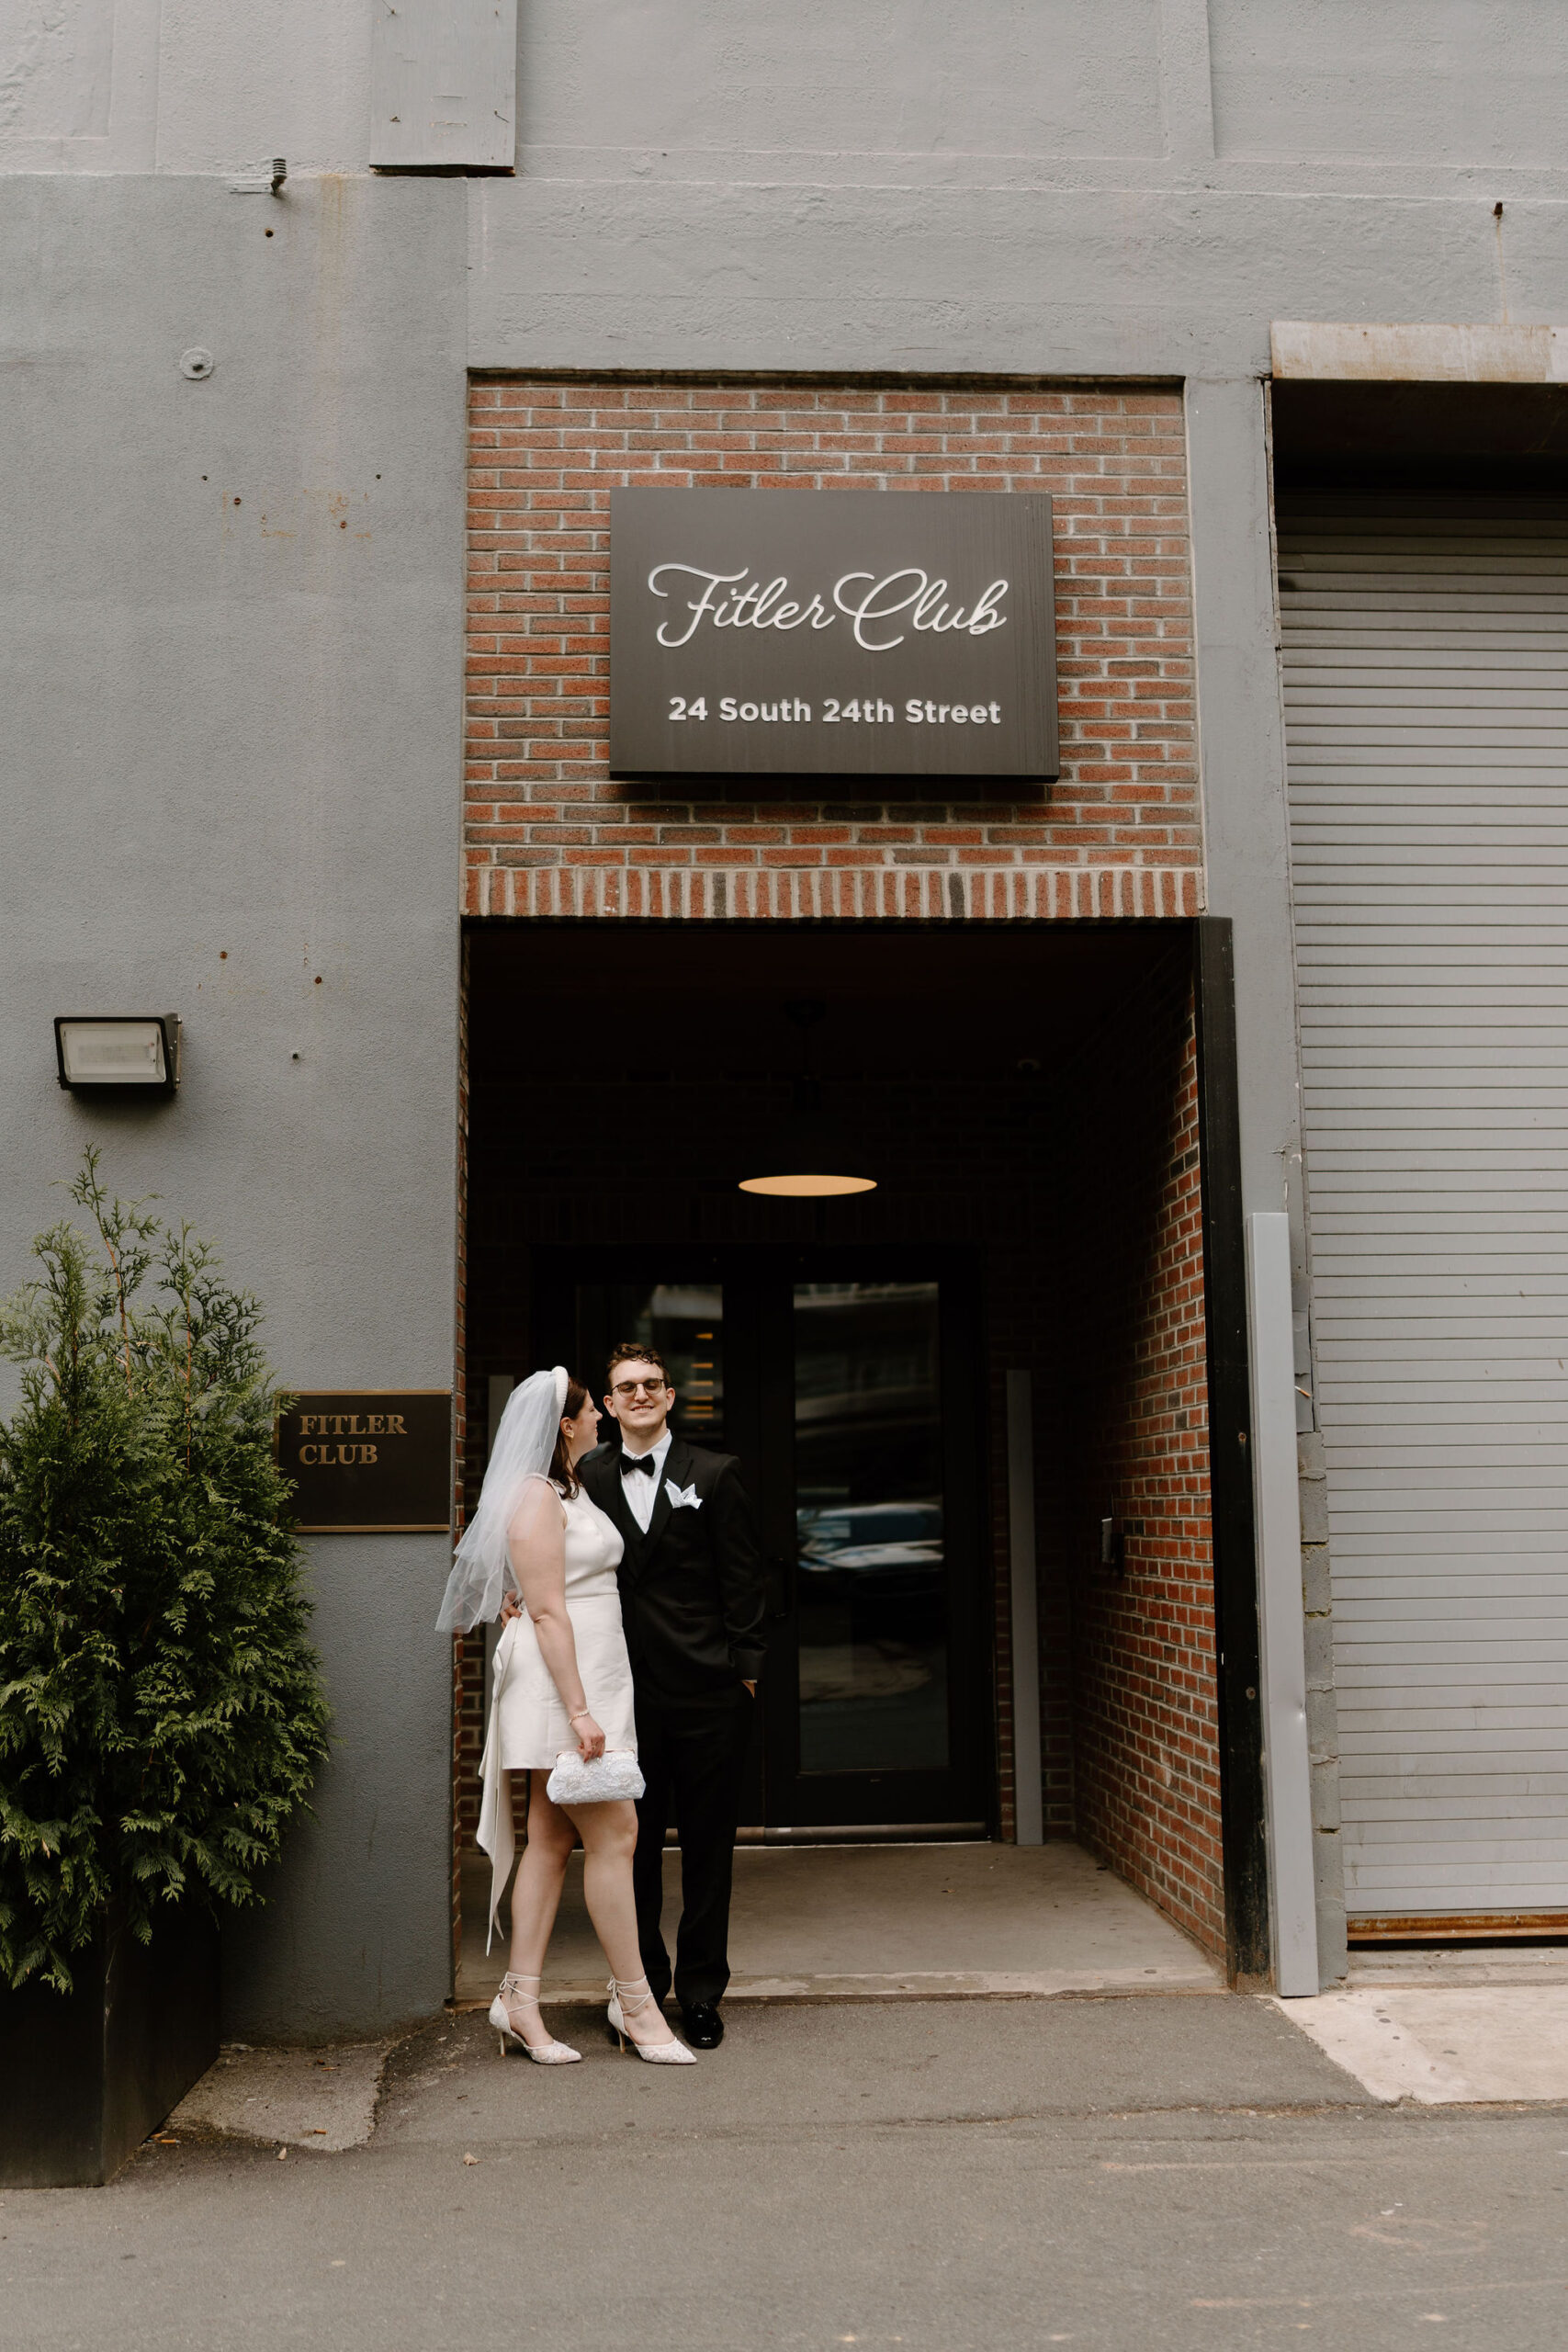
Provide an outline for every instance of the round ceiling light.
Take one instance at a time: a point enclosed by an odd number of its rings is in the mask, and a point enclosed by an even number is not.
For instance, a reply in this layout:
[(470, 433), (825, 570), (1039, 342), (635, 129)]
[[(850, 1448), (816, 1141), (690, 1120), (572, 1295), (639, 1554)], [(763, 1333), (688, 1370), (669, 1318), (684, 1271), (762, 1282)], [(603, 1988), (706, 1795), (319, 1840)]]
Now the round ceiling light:
[(794, 1102), (791, 1114), (757, 1157), (761, 1172), (741, 1177), (739, 1188), (748, 1193), (780, 1197), (823, 1197), (865, 1193), (876, 1188), (877, 1179), (866, 1172), (866, 1156), (821, 1114), (819, 1083), (813, 1078), (798, 1078), (794, 1083)]

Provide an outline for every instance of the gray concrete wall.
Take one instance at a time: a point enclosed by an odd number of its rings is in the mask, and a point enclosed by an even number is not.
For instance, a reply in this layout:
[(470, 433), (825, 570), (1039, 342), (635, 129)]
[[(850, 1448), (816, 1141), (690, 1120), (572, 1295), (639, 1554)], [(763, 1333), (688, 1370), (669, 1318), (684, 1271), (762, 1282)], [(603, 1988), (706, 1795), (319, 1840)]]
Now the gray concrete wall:
[(1270, 318), (1554, 321), (1568, 317), (1568, 182), (1556, 130), (1568, 97), (1568, 17), (1551, 0), (1498, 9), (1480, 0), (983, 0), (959, 13), (931, 0), (807, 0), (783, 12), (760, 0), (711, 0), (671, 16), (650, 0), (522, 0), (517, 178), (473, 183), (471, 359), (479, 367), (980, 369), (1234, 378), (1267, 372)]
[[(220, 1245), (231, 1273), (266, 1303), (268, 1351), (281, 1378), (303, 1385), (450, 1385), (453, 1361), (457, 841), (462, 599), (464, 190), (456, 183), (302, 182), (282, 201), (231, 197), (213, 179), (15, 180), (0, 203), (0, 444), (7, 453), (0, 666), (6, 831), (3, 873), (6, 1019), (0, 1026), (0, 1274), (22, 1279), (29, 1237), (62, 1207), (51, 1187), (95, 1137), (117, 1189), (154, 1193)], [(446, 1562), (441, 1537), (316, 1542), (311, 1565), (338, 1746), (310, 1829), (293, 1840), (274, 1905), (232, 1937), (230, 2024), (236, 2030), (374, 2026), (436, 2006), (447, 1991), (448, 1649), (432, 1627)], [(59, 1012), (177, 1010), (186, 1021), (185, 1082), (173, 1103), (109, 1109), (58, 1089), (50, 1021)], [(209, 380), (186, 381), (177, 362), (196, 344), (217, 358)]]
[[(267, 1301), (278, 1371), (301, 1384), (446, 1385), (451, 1364), (464, 368), (1015, 372), (1187, 379), (1210, 907), (1236, 918), (1247, 1206), (1290, 1206), (1301, 1245), (1292, 986), (1263, 402), (1269, 320), (1568, 321), (1568, 17), (1553, 0), (520, 0), (518, 175), (460, 184), (368, 175), (369, 0), (18, 0), (0, 19), (0, 403), (7, 453), (5, 614), (7, 967), (0, 1264), (16, 1266), (87, 1134), (105, 1140), (112, 1177), (193, 1216)], [(268, 1914), (234, 1939), (232, 2021), (246, 2030), (368, 2025), (433, 2005), (446, 1986), (446, 1659), (428, 1630), (444, 1545), (410, 1538), (317, 1544), (312, 1555), (341, 1747)], [(92, 1113), (53, 1086), (49, 1015), (87, 1003), (175, 1005), (188, 1022), (186, 1085), (168, 1109)], [(1307, 1530), (1325, 1959), (1341, 1952), (1321, 1484), (1308, 1442)], [(282, 200), (227, 190), (274, 153), (290, 162)], [(186, 383), (176, 364), (187, 345), (215, 352), (211, 380)]]
[(9, 0), (0, 14), (0, 172), (102, 174), (223, 174), (281, 153), (300, 175), (364, 170), (368, 130), (371, 9), (385, 0)]

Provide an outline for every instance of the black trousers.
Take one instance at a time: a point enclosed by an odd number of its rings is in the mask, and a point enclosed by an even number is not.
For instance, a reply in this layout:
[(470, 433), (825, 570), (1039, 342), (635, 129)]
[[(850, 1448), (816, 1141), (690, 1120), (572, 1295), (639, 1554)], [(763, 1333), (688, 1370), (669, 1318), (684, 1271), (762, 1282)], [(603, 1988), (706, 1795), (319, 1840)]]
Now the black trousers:
[(647, 1787), (637, 1805), (638, 1835), (634, 1862), (634, 1882), (641, 1957), (649, 1986), (661, 2003), (671, 1986), (671, 1961), (661, 1929), (664, 1838), (672, 1811), (682, 1855), (682, 1912), (676, 1939), (673, 1986), (682, 2007), (718, 2002), (728, 1984), (728, 1931), (741, 1776), (755, 1702), (744, 1688), (689, 1701), (660, 1699), (637, 1687), (636, 1697), (638, 1761)]

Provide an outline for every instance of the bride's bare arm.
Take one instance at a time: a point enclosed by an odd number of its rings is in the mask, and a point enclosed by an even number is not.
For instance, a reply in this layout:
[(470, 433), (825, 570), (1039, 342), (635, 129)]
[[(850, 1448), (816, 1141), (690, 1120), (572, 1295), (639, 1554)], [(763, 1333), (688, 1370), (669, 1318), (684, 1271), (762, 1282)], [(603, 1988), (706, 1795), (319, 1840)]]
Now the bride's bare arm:
[(572, 1724), (581, 1755), (589, 1761), (604, 1753), (604, 1734), (588, 1713), (565, 1596), (564, 1531), (560, 1500), (554, 1487), (540, 1479), (529, 1479), (508, 1527), (509, 1555), (524, 1604), (534, 1625), (539, 1649)]

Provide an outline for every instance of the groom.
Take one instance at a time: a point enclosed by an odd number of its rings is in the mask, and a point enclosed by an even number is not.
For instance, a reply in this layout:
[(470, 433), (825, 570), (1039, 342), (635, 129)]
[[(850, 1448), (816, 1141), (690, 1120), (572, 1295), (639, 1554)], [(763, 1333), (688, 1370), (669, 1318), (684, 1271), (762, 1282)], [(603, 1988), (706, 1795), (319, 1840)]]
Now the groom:
[(740, 1779), (765, 1642), (763, 1578), (751, 1511), (734, 1457), (690, 1446), (668, 1428), (675, 1396), (659, 1351), (625, 1343), (611, 1353), (605, 1405), (619, 1430), (578, 1464), (581, 1484), (619, 1529), (626, 1545), (619, 1577), (624, 1625), (633, 1671), (639, 1766), (645, 1779), (633, 1871), (641, 1955), (649, 1987), (661, 2005), (671, 1985), (671, 1962), (660, 1928), (664, 1838), (672, 1802), (682, 1856), (682, 1897), (673, 1980), (687, 2040), (699, 2050), (716, 2048), (724, 2032), (718, 2005), (728, 1982), (728, 1929)]

